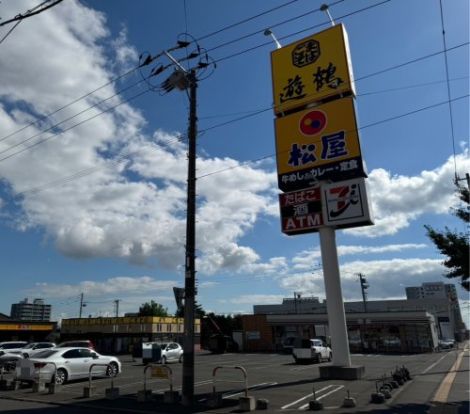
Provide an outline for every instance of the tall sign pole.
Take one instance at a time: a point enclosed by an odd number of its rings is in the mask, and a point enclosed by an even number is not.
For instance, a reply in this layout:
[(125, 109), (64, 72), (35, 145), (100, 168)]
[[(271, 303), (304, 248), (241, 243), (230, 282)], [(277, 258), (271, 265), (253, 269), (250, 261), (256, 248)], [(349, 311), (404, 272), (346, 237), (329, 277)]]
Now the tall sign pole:
[(333, 26), (325, 30), (275, 50), (271, 53), (274, 103), (278, 186), (282, 192), (279, 196), (282, 232), (289, 235), (319, 232), (328, 317), (328, 322), (333, 353), (333, 364), (320, 367), (320, 377), (332, 379), (358, 379), (364, 375), (364, 367), (351, 365), (348, 336), (341, 285), (335, 231), (339, 229), (373, 224), (369, 211), (365, 179), (367, 175), (363, 165), (354, 101), (355, 91), (347, 35), (343, 24), (335, 25), (326, 4), (320, 10), (326, 11)]
[(343, 367), (351, 367), (351, 363), (348, 338), (346, 321), (342, 293), (336, 243), (335, 230), (331, 227), (321, 227), (319, 230), (321, 253), (327, 302), (328, 323), (330, 334), (332, 339), (333, 365)]
[(183, 349), (184, 353), (183, 358), (182, 388), (183, 404), (187, 406), (192, 406), (194, 395), (194, 331), (195, 283), (195, 228), (196, 206), (196, 141), (197, 131), (196, 98), (197, 82), (195, 70), (191, 70), (187, 75), (189, 86), (189, 98), (190, 102), (188, 136), (188, 164), (187, 197), (186, 248), (185, 263), (185, 291), (184, 314), (184, 323), (185, 339)]

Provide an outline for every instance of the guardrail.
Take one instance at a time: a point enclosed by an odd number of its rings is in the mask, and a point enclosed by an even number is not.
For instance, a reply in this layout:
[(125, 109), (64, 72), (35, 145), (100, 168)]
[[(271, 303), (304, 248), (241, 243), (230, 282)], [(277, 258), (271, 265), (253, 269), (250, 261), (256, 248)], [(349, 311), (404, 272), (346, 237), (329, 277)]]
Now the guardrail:
[[(247, 373), (245, 369), (243, 367), (239, 366), (218, 366), (213, 369), (212, 375), (213, 385), (213, 395), (215, 399), (216, 393), (216, 382), (237, 383), (244, 383), (244, 393), (245, 397), (248, 397), (248, 388)], [(216, 376), (217, 371), (221, 369), (232, 369), (239, 370), (243, 373), (244, 379), (242, 380), (221, 380), (217, 381)]]

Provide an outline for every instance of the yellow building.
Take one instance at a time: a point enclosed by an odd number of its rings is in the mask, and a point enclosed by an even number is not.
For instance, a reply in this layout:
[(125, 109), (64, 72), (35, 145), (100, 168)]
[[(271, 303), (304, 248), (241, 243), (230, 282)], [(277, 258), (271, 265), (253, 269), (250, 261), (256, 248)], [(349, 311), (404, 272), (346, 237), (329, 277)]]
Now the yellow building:
[[(117, 353), (125, 353), (132, 352), (133, 349), (141, 349), (141, 343), (151, 341), (174, 341), (183, 344), (184, 332), (184, 319), (172, 317), (134, 316), (119, 317), (75, 318), (62, 320), (61, 331), (61, 340), (84, 339), (88, 339), (92, 341), (99, 352)], [(200, 319), (195, 319), (195, 344), (199, 348), (200, 340)]]

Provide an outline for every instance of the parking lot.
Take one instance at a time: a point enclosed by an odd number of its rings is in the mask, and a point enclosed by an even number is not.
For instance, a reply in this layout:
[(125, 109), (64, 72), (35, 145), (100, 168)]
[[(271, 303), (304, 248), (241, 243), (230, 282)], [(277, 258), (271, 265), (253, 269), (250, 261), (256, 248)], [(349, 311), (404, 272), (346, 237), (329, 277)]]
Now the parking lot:
[[(264, 399), (268, 401), (268, 412), (291, 412), (309, 409), (309, 401), (313, 399), (313, 392), (327, 412), (368, 412), (380, 410), (386, 412), (398, 406), (428, 407), (437, 388), (451, 368), (457, 372), (451, 397), (456, 403), (468, 401), (468, 371), (469, 355), (468, 350), (450, 350), (452, 351), (430, 354), (402, 355), (352, 355), (352, 363), (366, 366), (366, 377), (356, 381), (323, 380), (319, 378), (319, 367), (323, 364), (295, 365), (291, 355), (277, 354), (228, 354), (214, 355), (207, 353), (197, 353), (195, 363), (195, 404), (192, 410), (186, 409), (180, 404), (168, 404), (163, 402), (163, 393), (170, 389), (169, 380), (162, 378), (150, 378), (150, 369), (145, 387), (153, 392), (152, 401), (138, 402), (137, 393), (144, 389), (144, 366), (139, 359), (134, 361), (130, 356), (122, 356), (123, 371), (114, 381), (114, 387), (119, 388), (119, 397), (115, 399), (105, 399), (105, 389), (111, 387), (111, 380), (107, 378), (93, 379), (94, 388), (92, 397), (84, 397), (84, 387), (88, 386), (88, 380), (71, 382), (57, 388), (53, 395), (47, 391), (33, 392), (31, 387), (0, 391), (0, 398), (9, 400), (9, 407), (16, 400), (20, 408), (22, 403), (42, 403), (53, 404), (56, 408), (65, 406), (98, 411), (138, 413), (155, 412), (197, 412), (220, 413), (238, 412), (239, 398), (245, 394), (243, 371), (232, 367), (243, 367), (247, 374), (248, 394), (257, 400)], [(379, 406), (370, 402), (371, 393), (376, 392), (376, 380), (391, 373), (396, 367), (406, 365), (413, 379), (392, 392), (392, 397)], [(182, 363), (168, 364), (172, 372), (174, 391), (181, 391)], [(356, 408), (342, 408), (343, 401), (348, 394), (356, 400)], [(219, 406), (213, 407), (213, 386), (220, 397)], [(213, 371), (215, 367), (223, 367), (217, 370), (214, 383)], [(19, 412), (16, 408), (7, 412)]]

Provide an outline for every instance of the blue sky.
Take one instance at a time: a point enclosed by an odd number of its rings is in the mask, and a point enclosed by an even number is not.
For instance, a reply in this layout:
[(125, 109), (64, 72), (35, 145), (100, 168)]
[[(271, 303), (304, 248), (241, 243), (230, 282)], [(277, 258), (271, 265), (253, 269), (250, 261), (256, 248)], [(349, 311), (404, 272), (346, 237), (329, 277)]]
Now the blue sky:
[[(11, 304), (23, 298), (41, 297), (52, 304), (55, 318), (78, 316), (79, 294), (84, 291), (87, 315), (113, 314), (113, 300), (120, 299), (120, 312), (134, 312), (141, 303), (154, 299), (174, 312), (173, 286), (183, 286), (185, 219), (186, 146), (183, 138), (187, 130), (188, 100), (185, 92), (158, 93), (139, 80), (149, 72), (146, 68), (110, 82), (136, 66), (141, 52), (154, 55), (173, 46), (186, 32), (195, 37), (218, 66), (198, 86), (198, 157), (197, 266), (200, 303), (208, 312), (251, 312), (253, 304), (276, 303), (296, 292), (324, 298), (318, 234), (285, 237), (280, 231), (272, 104), (270, 53), (276, 46), (262, 33), (269, 26), (283, 45), (328, 27), (327, 17), (318, 11), (322, 1), (185, 1), (66, 0), (51, 9), (21, 22), (0, 45), (0, 254), (6, 288), (0, 292), (0, 312), (9, 313)], [(461, 177), (468, 171), (469, 114), (469, 6), (466, 0), (442, 0), (454, 132), (452, 140), (449, 109), (439, 0), (345, 0), (330, 3), (330, 11), (335, 20), (344, 24), (348, 32), (357, 92), (356, 103), (363, 157), (369, 174), (370, 197), (376, 226), (336, 232), (345, 300), (359, 300), (361, 295), (356, 273), (363, 272), (370, 281), (369, 298), (404, 298), (404, 287), (443, 279), (443, 260), (425, 234), (424, 224), (463, 230), (461, 223), (448, 213), (455, 201), (452, 181), (456, 170)], [(36, 6), (38, 2), (4, 0), (0, 5), (0, 17), (5, 20)], [(168, 71), (151, 81), (156, 87), (169, 75)], [(1, 39), (12, 26), (0, 27)], [(65, 106), (93, 90), (97, 91), (70, 105)], [(469, 296), (459, 287), (461, 301)], [(48, 118), (42, 117), (67, 106)], [(119, 104), (104, 114), (99, 112)]]

